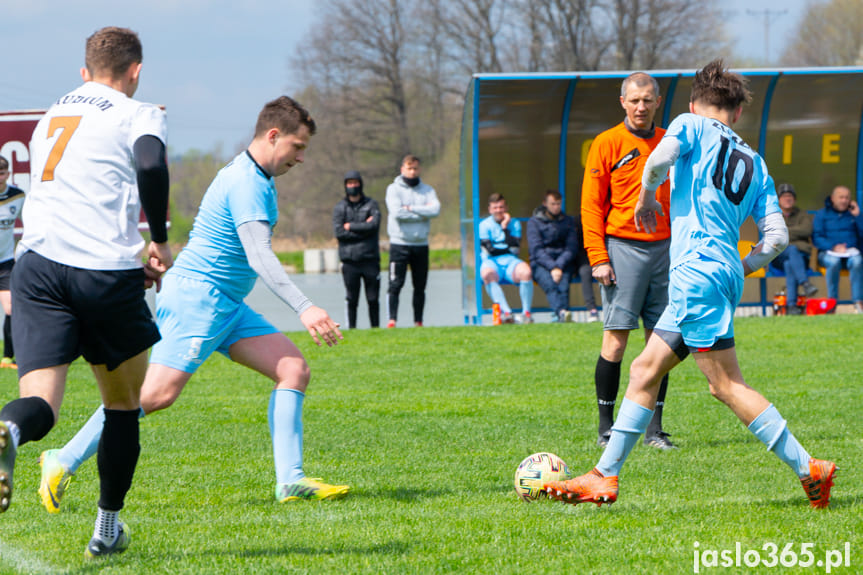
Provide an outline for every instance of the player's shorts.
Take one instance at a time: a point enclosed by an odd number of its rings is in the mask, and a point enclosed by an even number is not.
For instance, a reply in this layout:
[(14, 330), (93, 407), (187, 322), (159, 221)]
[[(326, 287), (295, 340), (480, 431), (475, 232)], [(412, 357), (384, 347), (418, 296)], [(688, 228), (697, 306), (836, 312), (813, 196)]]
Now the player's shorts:
[(11, 276), (15, 261), (14, 259), (11, 259), (0, 263), (0, 291), (10, 291), (11, 287)]
[(645, 329), (653, 329), (666, 307), (668, 299), (669, 257), (669, 239), (652, 242), (629, 240), (606, 236), (606, 246), (611, 264), (616, 277), (616, 282), (608, 286), (600, 286), (603, 306), (603, 324), (605, 330), (637, 330), (641, 317)]
[(156, 298), (157, 321), (163, 339), (154, 347), (150, 357), (150, 363), (159, 364), (192, 374), (215, 351), (229, 357), (229, 347), (242, 339), (280, 332), (274, 326), (244, 303), (228, 297), (211, 284), (169, 272), (163, 278), (161, 289)]
[(116, 270), (89, 270), (67, 266), (50, 260), (32, 251), (26, 251), (12, 269), (12, 291), (15, 313), (13, 332), (19, 376), (34, 370), (67, 364), (82, 356), (92, 365), (105, 365), (110, 371), (149, 348), (159, 340), (159, 332), (145, 300), (144, 269)]
[(670, 272), (669, 293), (669, 303), (655, 329), (681, 333), (684, 342), (691, 350), (720, 349), (713, 346), (719, 341), (734, 338), (733, 317), (743, 289), (743, 277), (727, 264), (702, 257), (698, 257), (675, 266)]
[(504, 279), (511, 283), (515, 283), (513, 274), (516, 268), (523, 261), (513, 254), (504, 254), (484, 260), (481, 265), (481, 269), (486, 268), (494, 269), (500, 279)]

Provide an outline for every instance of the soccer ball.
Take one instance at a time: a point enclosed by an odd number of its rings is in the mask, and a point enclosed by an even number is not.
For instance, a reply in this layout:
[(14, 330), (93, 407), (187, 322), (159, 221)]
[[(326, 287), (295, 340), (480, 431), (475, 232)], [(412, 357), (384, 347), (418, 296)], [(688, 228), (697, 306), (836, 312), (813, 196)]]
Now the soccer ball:
[(571, 476), (566, 463), (555, 454), (547, 452), (538, 452), (527, 457), (519, 465), (515, 474), (514, 484), (515, 490), (521, 499), (527, 502), (546, 496), (546, 492), (542, 489), (543, 483), (568, 480)]

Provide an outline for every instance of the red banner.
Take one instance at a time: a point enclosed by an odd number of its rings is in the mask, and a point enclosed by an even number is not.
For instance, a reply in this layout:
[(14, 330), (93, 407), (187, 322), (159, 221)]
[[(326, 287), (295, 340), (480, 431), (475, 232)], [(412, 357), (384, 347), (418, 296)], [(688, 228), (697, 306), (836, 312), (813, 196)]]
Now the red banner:
[[(29, 145), (32, 133), (45, 110), (32, 110), (30, 111), (20, 111), (0, 112), (0, 155), (6, 158), (10, 164), (10, 176), (8, 183), (16, 186), (29, 193), (30, 185), (30, 154)], [(139, 230), (147, 232), (148, 228), (145, 216), (142, 211), (139, 218)], [(20, 219), (16, 223), (16, 237), (20, 237), (23, 230)]]

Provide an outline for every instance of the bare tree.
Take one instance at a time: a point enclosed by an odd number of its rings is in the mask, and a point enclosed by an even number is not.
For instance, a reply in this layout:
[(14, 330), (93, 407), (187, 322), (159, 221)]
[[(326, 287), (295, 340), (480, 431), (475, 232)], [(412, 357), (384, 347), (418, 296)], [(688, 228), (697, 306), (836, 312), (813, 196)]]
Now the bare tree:
[(616, 47), (614, 58), (610, 63), (614, 68), (623, 70), (677, 67), (694, 67), (731, 50), (722, 25), (716, 0), (609, 0), (605, 5), (612, 27), (613, 40)]
[(645, 5), (645, 28), (641, 30), (637, 64), (633, 66), (645, 69), (692, 67), (700, 66), (721, 55), (733, 53), (733, 49), (720, 16), (721, 8), (718, 0), (643, 0)]
[[(363, 133), (362, 141), (357, 143), (359, 151), (391, 153), (397, 155), (412, 149), (408, 125), (409, 104), (406, 95), (405, 68), (408, 48), (408, 33), (403, 22), (406, 13), (411, 10), (411, 0), (329, 0), (324, 3), (323, 21), (327, 24), (314, 33), (308, 49), (310, 62), (305, 68), (311, 79), (323, 80), (324, 93), (336, 102), (334, 111), (357, 132)], [(310, 69), (313, 64), (318, 70)]]
[[(291, 59), (295, 72), (302, 72), (304, 89), (298, 96), (316, 118), (319, 129), (312, 142), (304, 165), (279, 182), (282, 224), (277, 231), (310, 240), (331, 237), (329, 214), (343, 187), (342, 177), (345, 169), (361, 169), (369, 191), (379, 195), (397, 173), (397, 164), (403, 153), (415, 153), (423, 158), (424, 173), (443, 196), (457, 193), (458, 137), (465, 89), (472, 73), (693, 67), (729, 50), (723, 48), (722, 26), (716, 22), (715, 0), (321, 0), (315, 27), (302, 42), (300, 57)], [(457, 202), (454, 195), (443, 204), (457, 222)]]
[[(418, 42), (416, 74), (417, 82), (416, 106), (413, 111), (420, 116), (420, 123), (428, 127), (424, 130), (418, 130), (417, 137), (425, 140), (420, 147), (428, 150), (433, 157), (439, 157), (446, 142), (445, 103), (448, 94), (460, 94), (464, 89), (465, 77), (455, 73), (456, 67), (451, 54), (447, 50), (448, 45), (444, 15), (443, 0), (428, 0), (424, 6), (420, 8), (420, 19), (425, 24), (418, 29)], [(461, 80), (456, 84), (456, 77)]]
[(601, 28), (600, 0), (534, 0), (533, 7), (536, 11), (536, 22), (537, 30), (531, 32), (531, 36), (545, 39), (542, 52), (546, 70), (598, 70), (604, 56), (611, 44), (607, 30)]
[(636, 55), (640, 39), (639, 21), (641, 16), (642, 1), (638, 0), (612, 0), (611, 5), (612, 12), (611, 16), (614, 26), (615, 43), (616, 47), (615, 55), (615, 65), (617, 69), (627, 70), (635, 67)]
[(530, 0), (526, 0), (523, 10), (526, 14), (529, 42), (528, 40), (527, 72), (538, 72), (544, 68), (543, 63), (544, 46), (545, 42), (542, 21), (542, 13), (538, 4)]
[(808, 5), (799, 25), (796, 40), (787, 46), (782, 58), (783, 64), (798, 66), (824, 66), (863, 65), (863, 3), (859, 0), (831, 0), (827, 2), (813, 2)]
[(516, 12), (510, 13), (511, 0), (443, 0), (434, 3), (438, 6), (438, 16), (449, 43), (453, 46), (450, 55), (466, 73), (498, 73), (504, 71), (504, 65), (501, 59), (500, 45), (503, 40), (503, 31), (507, 19), (516, 17)]

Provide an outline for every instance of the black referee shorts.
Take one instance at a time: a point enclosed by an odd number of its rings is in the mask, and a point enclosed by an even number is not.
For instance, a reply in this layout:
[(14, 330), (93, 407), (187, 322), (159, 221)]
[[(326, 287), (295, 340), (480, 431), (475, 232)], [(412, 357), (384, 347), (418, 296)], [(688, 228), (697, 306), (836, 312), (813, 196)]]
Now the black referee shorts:
[(15, 264), (12, 275), (12, 297), (15, 308), (13, 331), (19, 376), (33, 370), (67, 364), (82, 356), (91, 364), (104, 365), (111, 370), (150, 347), (161, 338), (144, 297), (144, 273), (142, 269), (122, 270), (91, 270), (72, 267), (52, 261), (32, 251), (27, 251)]

